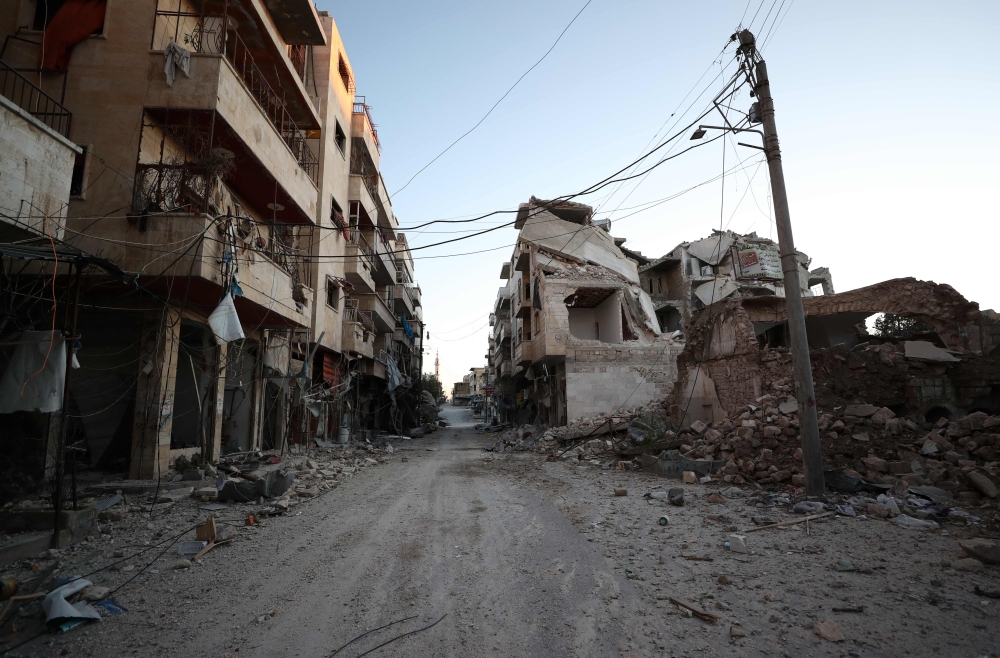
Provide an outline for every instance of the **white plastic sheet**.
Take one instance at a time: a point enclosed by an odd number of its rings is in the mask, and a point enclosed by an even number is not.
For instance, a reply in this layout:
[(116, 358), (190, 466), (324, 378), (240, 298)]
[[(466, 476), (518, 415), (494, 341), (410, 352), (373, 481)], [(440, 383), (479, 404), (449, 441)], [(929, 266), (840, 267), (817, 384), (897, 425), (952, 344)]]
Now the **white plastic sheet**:
[(24, 331), (21, 336), (7, 368), (0, 379), (0, 413), (38, 410), (44, 413), (59, 411), (62, 406), (66, 367), (66, 343), (59, 332), (45, 331)]
[(208, 318), (209, 324), (219, 344), (225, 343), (245, 338), (231, 292), (227, 294)]
[(101, 619), (100, 615), (95, 608), (88, 603), (83, 601), (71, 605), (67, 602), (66, 598), (92, 585), (91, 581), (82, 578), (70, 582), (48, 593), (42, 602), (42, 608), (46, 616), (46, 622), (50, 623), (57, 620), (68, 619)]

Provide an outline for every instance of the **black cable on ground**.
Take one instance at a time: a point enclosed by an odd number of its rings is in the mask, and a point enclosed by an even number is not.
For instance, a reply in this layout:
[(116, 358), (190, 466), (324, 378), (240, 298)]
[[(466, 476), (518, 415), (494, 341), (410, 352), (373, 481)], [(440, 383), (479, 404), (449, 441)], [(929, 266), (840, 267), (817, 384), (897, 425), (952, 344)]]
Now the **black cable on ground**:
[(385, 646), (395, 641), (403, 638), (429, 629), (441, 622), (447, 615), (447, 613), (436, 621), (424, 627), (402, 634), (384, 642), (358, 655), (356, 658), (360, 658), (373, 652), (380, 648)]
[(370, 630), (357, 636), (340, 647), (330, 654), (331, 658), (351, 644), (360, 639), (374, 632), (381, 630), (390, 626), (416, 618), (418, 616), (411, 616), (409, 617), (394, 621), (379, 627)]

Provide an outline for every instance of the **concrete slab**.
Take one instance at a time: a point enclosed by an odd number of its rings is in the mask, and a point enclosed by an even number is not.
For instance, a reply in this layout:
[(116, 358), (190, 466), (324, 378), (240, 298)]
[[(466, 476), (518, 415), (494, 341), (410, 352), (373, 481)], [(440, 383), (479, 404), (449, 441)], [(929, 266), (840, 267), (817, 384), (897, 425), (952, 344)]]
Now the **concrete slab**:
[(906, 358), (935, 362), (958, 362), (960, 360), (945, 350), (934, 345), (927, 341), (905, 341), (904, 344)]

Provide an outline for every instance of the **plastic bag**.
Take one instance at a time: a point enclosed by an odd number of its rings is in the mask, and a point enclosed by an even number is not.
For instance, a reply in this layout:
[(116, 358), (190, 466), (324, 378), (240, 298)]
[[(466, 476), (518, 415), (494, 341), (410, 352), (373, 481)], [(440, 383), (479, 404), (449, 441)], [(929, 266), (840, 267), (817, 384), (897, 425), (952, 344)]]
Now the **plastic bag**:
[(931, 530), (939, 528), (939, 524), (933, 521), (927, 520), (922, 520), (914, 518), (905, 514), (902, 514), (889, 520), (890, 522), (902, 528), (923, 530), (927, 529)]
[(227, 294), (208, 318), (209, 324), (219, 344), (225, 343), (245, 338), (231, 292)]

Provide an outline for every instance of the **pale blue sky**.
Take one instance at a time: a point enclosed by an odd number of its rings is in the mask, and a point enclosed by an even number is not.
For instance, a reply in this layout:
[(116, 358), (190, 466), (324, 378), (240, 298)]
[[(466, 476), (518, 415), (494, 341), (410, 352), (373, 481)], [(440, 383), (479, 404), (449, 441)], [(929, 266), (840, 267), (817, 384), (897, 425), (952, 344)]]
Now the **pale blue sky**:
[[(1000, 23), (1000, 2), (820, 2), (785, 0), (782, 20), (764, 51), (772, 84), (797, 248), (813, 257), (813, 267), (829, 266), (838, 292), (905, 275), (947, 283), (985, 308), (1000, 309), (994, 253), (1000, 232), (994, 191), (1000, 178), (1000, 132), (996, 125), (1000, 78), (995, 62), (995, 32)], [(401, 225), (512, 208), (534, 195), (544, 198), (573, 193), (605, 177), (634, 159), (717, 57), (745, 11), (746, 1), (660, 2), (593, 0), (548, 58), (532, 71), (482, 125), (393, 198)], [(339, 3), (317, 0), (336, 19), (354, 70), (358, 92), (368, 98), (383, 146), (381, 170), (391, 193), (480, 118), (514, 81), (543, 54), (586, 0), (422, 3), (396, 2)], [(445, 388), (482, 360), (486, 350), (486, 323), (509, 249), (456, 258), (419, 258), (513, 244), (517, 232), (508, 227), (477, 238), (414, 253), (433, 349), (440, 349)], [(719, 226), (721, 182), (716, 182), (614, 224), (611, 232), (648, 256), (658, 257), (682, 241), (700, 238)], [(664, 197), (721, 173), (723, 153), (720, 141), (661, 166), (633, 192), (630, 185), (604, 203), (603, 211), (628, 208)], [(744, 198), (750, 168), (727, 178), (725, 220), (733, 230), (769, 234), (767, 168), (761, 167)], [(461, 235), (429, 232), (465, 229), (470, 225), (438, 225), (411, 239), (415, 246)], [(722, 84), (707, 85), (720, 68), (716, 64), (695, 91), (709, 90), (691, 112), (697, 112)], [(756, 153), (730, 145), (725, 156), (727, 167)], [(752, 28), (757, 29), (773, 3), (766, 0)], [(580, 200), (599, 205), (607, 190)], [(761, 0), (749, 0), (748, 24)], [(743, 94), (735, 106), (745, 109), (751, 100)], [(432, 370), (433, 353), (424, 362)]]

